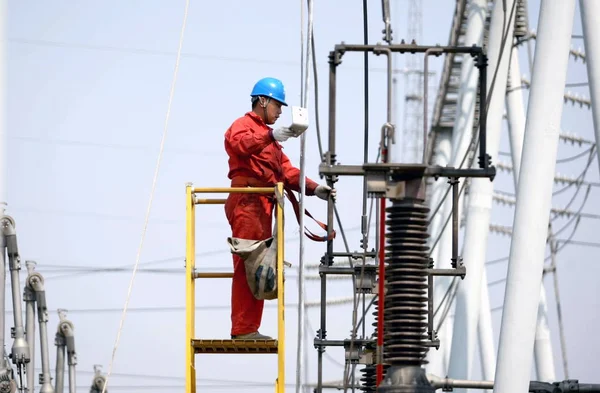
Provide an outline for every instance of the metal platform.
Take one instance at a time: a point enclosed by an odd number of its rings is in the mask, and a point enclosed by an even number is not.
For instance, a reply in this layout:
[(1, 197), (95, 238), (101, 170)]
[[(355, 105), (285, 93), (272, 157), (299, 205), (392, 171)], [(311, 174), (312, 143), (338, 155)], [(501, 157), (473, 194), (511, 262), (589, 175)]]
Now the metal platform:
[(238, 339), (234, 340), (228, 339), (192, 339), (191, 344), (196, 354), (201, 353), (207, 354), (211, 353), (215, 354), (236, 353), (250, 353), (255, 354), (259, 353), (268, 354), (277, 354), (278, 345), (277, 340), (250, 340)]

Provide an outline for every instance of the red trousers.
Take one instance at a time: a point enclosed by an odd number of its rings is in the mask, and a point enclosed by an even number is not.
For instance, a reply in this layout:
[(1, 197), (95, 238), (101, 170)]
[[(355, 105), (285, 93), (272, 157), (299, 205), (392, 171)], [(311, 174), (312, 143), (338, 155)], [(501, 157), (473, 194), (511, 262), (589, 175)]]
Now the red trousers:
[[(271, 196), (252, 194), (230, 193), (225, 205), (225, 213), (231, 227), (233, 237), (255, 240), (263, 240), (272, 236), (272, 218), (274, 205), (271, 200)], [(231, 318), (232, 324), (231, 335), (240, 335), (258, 331), (262, 319), (264, 300), (257, 300), (252, 293), (247, 282), (244, 261), (240, 256), (233, 255), (234, 272), (232, 282), (231, 309)]]

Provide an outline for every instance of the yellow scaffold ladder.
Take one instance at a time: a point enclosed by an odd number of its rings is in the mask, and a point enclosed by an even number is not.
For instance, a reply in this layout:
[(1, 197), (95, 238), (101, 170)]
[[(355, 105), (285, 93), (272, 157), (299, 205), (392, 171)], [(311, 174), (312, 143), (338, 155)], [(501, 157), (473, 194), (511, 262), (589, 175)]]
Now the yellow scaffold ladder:
[[(225, 353), (240, 354), (244, 353), (261, 354), (278, 354), (278, 371), (275, 387), (275, 393), (284, 393), (285, 383), (285, 331), (284, 308), (284, 247), (283, 214), (284, 210), (283, 183), (279, 183), (274, 187), (207, 188), (194, 188), (190, 182), (186, 186), (186, 351), (186, 393), (196, 393), (196, 375), (195, 354), (221, 354)], [(195, 280), (199, 278), (232, 278), (234, 274), (230, 272), (208, 273), (200, 273), (195, 270), (195, 205), (202, 204), (224, 204), (227, 199), (207, 199), (197, 198), (195, 194), (205, 194), (207, 193), (274, 193), (277, 201), (276, 207), (277, 227), (277, 310), (278, 330), (277, 339), (263, 340), (195, 339)]]

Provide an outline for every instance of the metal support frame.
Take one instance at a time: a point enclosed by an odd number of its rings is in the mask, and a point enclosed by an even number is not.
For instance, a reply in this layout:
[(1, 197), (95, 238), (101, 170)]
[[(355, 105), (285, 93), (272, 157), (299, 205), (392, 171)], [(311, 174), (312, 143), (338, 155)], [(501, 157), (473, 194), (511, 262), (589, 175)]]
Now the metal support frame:
[(94, 365), (94, 375), (90, 389), (90, 393), (108, 393), (108, 389), (105, 389), (106, 382), (107, 380), (106, 376), (102, 374), (100, 365)]
[[(552, 383), (536, 381), (530, 381), (527, 391), (531, 393), (600, 393), (600, 384), (579, 383), (579, 380), (566, 380)], [(464, 380), (448, 378), (442, 378), (428, 373), (427, 378), (431, 384), (436, 389), (441, 389), (445, 392), (450, 392), (456, 389), (492, 389), (495, 385), (495, 381), (491, 380), (485, 380), (481, 381), (473, 380)]]
[(77, 357), (75, 348), (74, 331), (74, 326), (72, 322), (66, 319), (66, 314), (67, 310), (58, 309), (59, 321), (55, 338), (55, 343), (57, 347), (56, 376), (56, 380), (55, 387), (56, 393), (63, 393), (64, 389), (64, 370), (65, 348), (67, 354), (69, 386), (69, 393), (76, 393), (76, 373)]
[[(18, 383), (14, 379), (14, 374), (9, 365), (2, 362), (0, 369), (0, 389), (12, 389), (6, 385), (14, 386), (23, 386), (23, 374), (26, 370), (27, 364), (31, 361), (30, 348), (25, 336), (25, 330), (23, 321), (20, 286), (19, 272), (21, 268), (21, 263), (16, 234), (14, 218), (5, 215), (0, 218), (0, 262), (2, 262), (2, 279), (0, 282), (0, 296), (2, 300), (0, 304), (0, 312), (2, 315), (2, 329), (5, 322), (4, 318), (5, 310), (5, 285), (6, 257), (8, 257), (8, 267), (10, 272), (14, 325), (11, 329), (11, 338), (14, 339), (10, 354), (8, 356), (17, 367)], [(2, 344), (5, 345), (4, 328), (0, 334), (2, 337)]]
[[(27, 304), (28, 308), (26, 316), (26, 326), (31, 327), (31, 331), (34, 332), (33, 325), (33, 320), (28, 318), (34, 318), (36, 309), (32, 307), (34, 302), (37, 307), (37, 312), (39, 328), (42, 373), (39, 375), (40, 393), (54, 393), (55, 389), (51, 382), (49, 349), (47, 328), (48, 316), (48, 312), (44, 284), (44, 278), (40, 273), (35, 271), (36, 262), (31, 261), (26, 261), (26, 266), (28, 271), (28, 275), (25, 284), (25, 292), (28, 298), (33, 294), (33, 301), (29, 300)], [(35, 338), (27, 336), (27, 340), (33, 344)], [(33, 384), (27, 387), (32, 393), (34, 390)], [(33, 350), (33, 346), (30, 346), (30, 350)], [(33, 377), (28, 376), (28, 380)], [(33, 371), (33, 366), (30, 370)]]
[[(342, 60), (342, 56), (347, 52), (370, 52), (376, 55), (384, 54), (388, 56), (388, 104), (391, 102), (390, 94), (392, 82), (391, 73), (391, 56), (393, 52), (402, 53), (421, 53), (425, 56), (424, 70), (427, 74), (428, 56), (460, 53), (472, 56), (479, 71), (479, 94), (486, 98), (487, 80), (487, 57), (480, 46), (461, 47), (408, 45), (403, 43), (390, 45), (357, 45), (337, 44), (329, 55), (329, 149), (324, 155), (324, 162), (319, 165), (319, 175), (325, 176), (328, 185), (332, 186), (339, 180), (339, 176), (360, 176), (365, 177), (368, 196), (381, 198), (383, 207), (380, 212), (383, 228), (385, 220), (385, 198), (399, 199), (409, 193), (410, 181), (426, 177), (445, 177), (451, 180), (454, 191), (452, 195), (453, 205), (452, 211), (456, 215), (458, 208), (458, 179), (462, 177), (476, 177), (494, 179), (496, 171), (486, 150), (486, 114), (485, 99), (480, 100), (479, 149), (478, 169), (474, 167), (466, 169), (428, 165), (424, 163), (432, 146), (428, 146), (427, 121), (424, 120), (423, 163), (387, 163), (385, 159), (387, 151), (387, 140), (393, 137), (394, 126), (389, 120), (383, 125), (381, 146), (383, 159), (381, 164), (364, 163), (360, 165), (336, 165), (336, 71)], [(314, 344), (318, 352), (318, 377), (315, 392), (319, 393), (323, 390), (322, 373), (322, 355), (326, 347), (344, 342), (339, 340), (326, 340), (326, 274), (352, 274), (351, 269), (332, 268), (334, 261), (333, 241), (331, 237), (327, 242), (327, 252), (321, 260), (320, 274), (321, 278), (321, 323)], [(460, 262), (458, 251), (458, 220), (454, 219), (452, 227), (454, 231), (453, 236), (452, 269), (433, 269), (433, 261), (425, 271), (429, 278), (428, 305), (433, 305), (433, 276), (465, 276), (466, 271)], [(378, 273), (380, 286), (385, 281), (385, 272), (382, 255), (385, 244), (385, 236), (381, 228), (377, 253), (380, 257)], [(382, 328), (378, 328), (378, 345), (376, 359), (378, 371), (383, 368), (383, 349), (380, 342), (384, 332)], [(433, 324), (433, 319), (429, 311), (430, 322), (428, 328), (429, 341), (423, 345), (439, 347)], [(334, 225), (334, 202), (329, 199), (327, 223), (330, 236)], [(378, 326), (383, 326), (383, 292), (379, 290)], [(427, 83), (424, 85), (424, 116), (427, 117)], [(353, 337), (353, 343), (359, 347), (368, 343)], [(379, 372), (377, 382), (382, 381)], [(388, 105), (388, 112), (392, 108)]]
[[(189, 182), (186, 186), (186, 328), (186, 351), (185, 355), (186, 373), (186, 382), (185, 393), (196, 393), (196, 376), (195, 353), (273, 353), (278, 355), (278, 371), (275, 386), (276, 393), (285, 393), (285, 350), (284, 287), (284, 194), (283, 183), (277, 183), (275, 187), (244, 187), (222, 188), (194, 188)], [(242, 340), (238, 339), (230, 340), (202, 340), (194, 338), (195, 334), (195, 280), (199, 278), (229, 278), (233, 276), (230, 272), (223, 273), (201, 274), (195, 271), (195, 229), (196, 219), (195, 204), (224, 204), (226, 199), (206, 199), (196, 198), (196, 193), (241, 193), (274, 194), (277, 201), (276, 207), (277, 237), (277, 310), (278, 332), (277, 340)]]

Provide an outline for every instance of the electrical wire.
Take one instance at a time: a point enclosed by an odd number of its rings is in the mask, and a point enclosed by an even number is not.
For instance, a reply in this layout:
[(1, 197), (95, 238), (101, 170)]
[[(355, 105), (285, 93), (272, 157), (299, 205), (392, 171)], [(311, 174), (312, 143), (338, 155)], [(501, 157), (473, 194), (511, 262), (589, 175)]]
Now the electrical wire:
[(591, 145), (589, 148), (573, 156), (564, 158), (562, 159), (557, 159), (556, 163), (565, 163), (573, 161), (580, 158), (584, 156), (594, 149), (595, 147), (595, 145)]
[[(305, 288), (304, 275), (304, 237), (300, 237), (299, 252), (298, 301), (298, 320), (296, 382), (296, 393), (300, 393), (303, 387), (305, 381), (302, 380), (303, 362), (305, 351), (304, 343), (305, 325), (305, 305), (304, 292)], [(304, 57), (304, 45), (303, 41), (304, 31), (304, 10), (303, 1), (301, 0), (300, 4), (301, 10), (301, 86), (301, 95), (302, 107), (306, 108), (308, 105), (308, 91), (310, 76), (310, 50), (313, 27), (313, 1), (307, 0), (308, 16), (307, 44), (306, 53), (306, 67), (303, 63)], [(299, 223), (300, 230), (304, 229), (305, 202), (306, 190), (305, 165), (306, 133), (301, 134), (300, 161), (300, 179), (299, 183), (300, 193), (300, 200)]]
[(575, 181), (570, 183), (566, 186), (558, 190), (554, 191), (553, 191), (552, 195), (554, 196), (560, 194), (565, 191), (571, 187), (575, 184), (578, 184), (582, 182), (590, 167), (592, 162), (594, 161), (595, 155), (593, 154), (594, 150), (594, 148), (590, 149), (590, 156), (586, 165), (582, 172), (575, 180)]
[(153, 200), (161, 162), (163, 149), (165, 144), (170, 116), (171, 108), (176, 84), (183, 41), (188, 14), (189, 0), (186, 0), (181, 31), (177, 56), (165, 119), (165, 123), (153, 180), (141, 238), (136, 257), (136, 260), (128, 289), (127, 295), (120, 322), (105, 382), (102, 393), (106, 393), (106, 389), (111, 374), (116, 352), (118, 348), (123, 327), (132, 290), (136, 273), (139, 263), (144, 242)]

